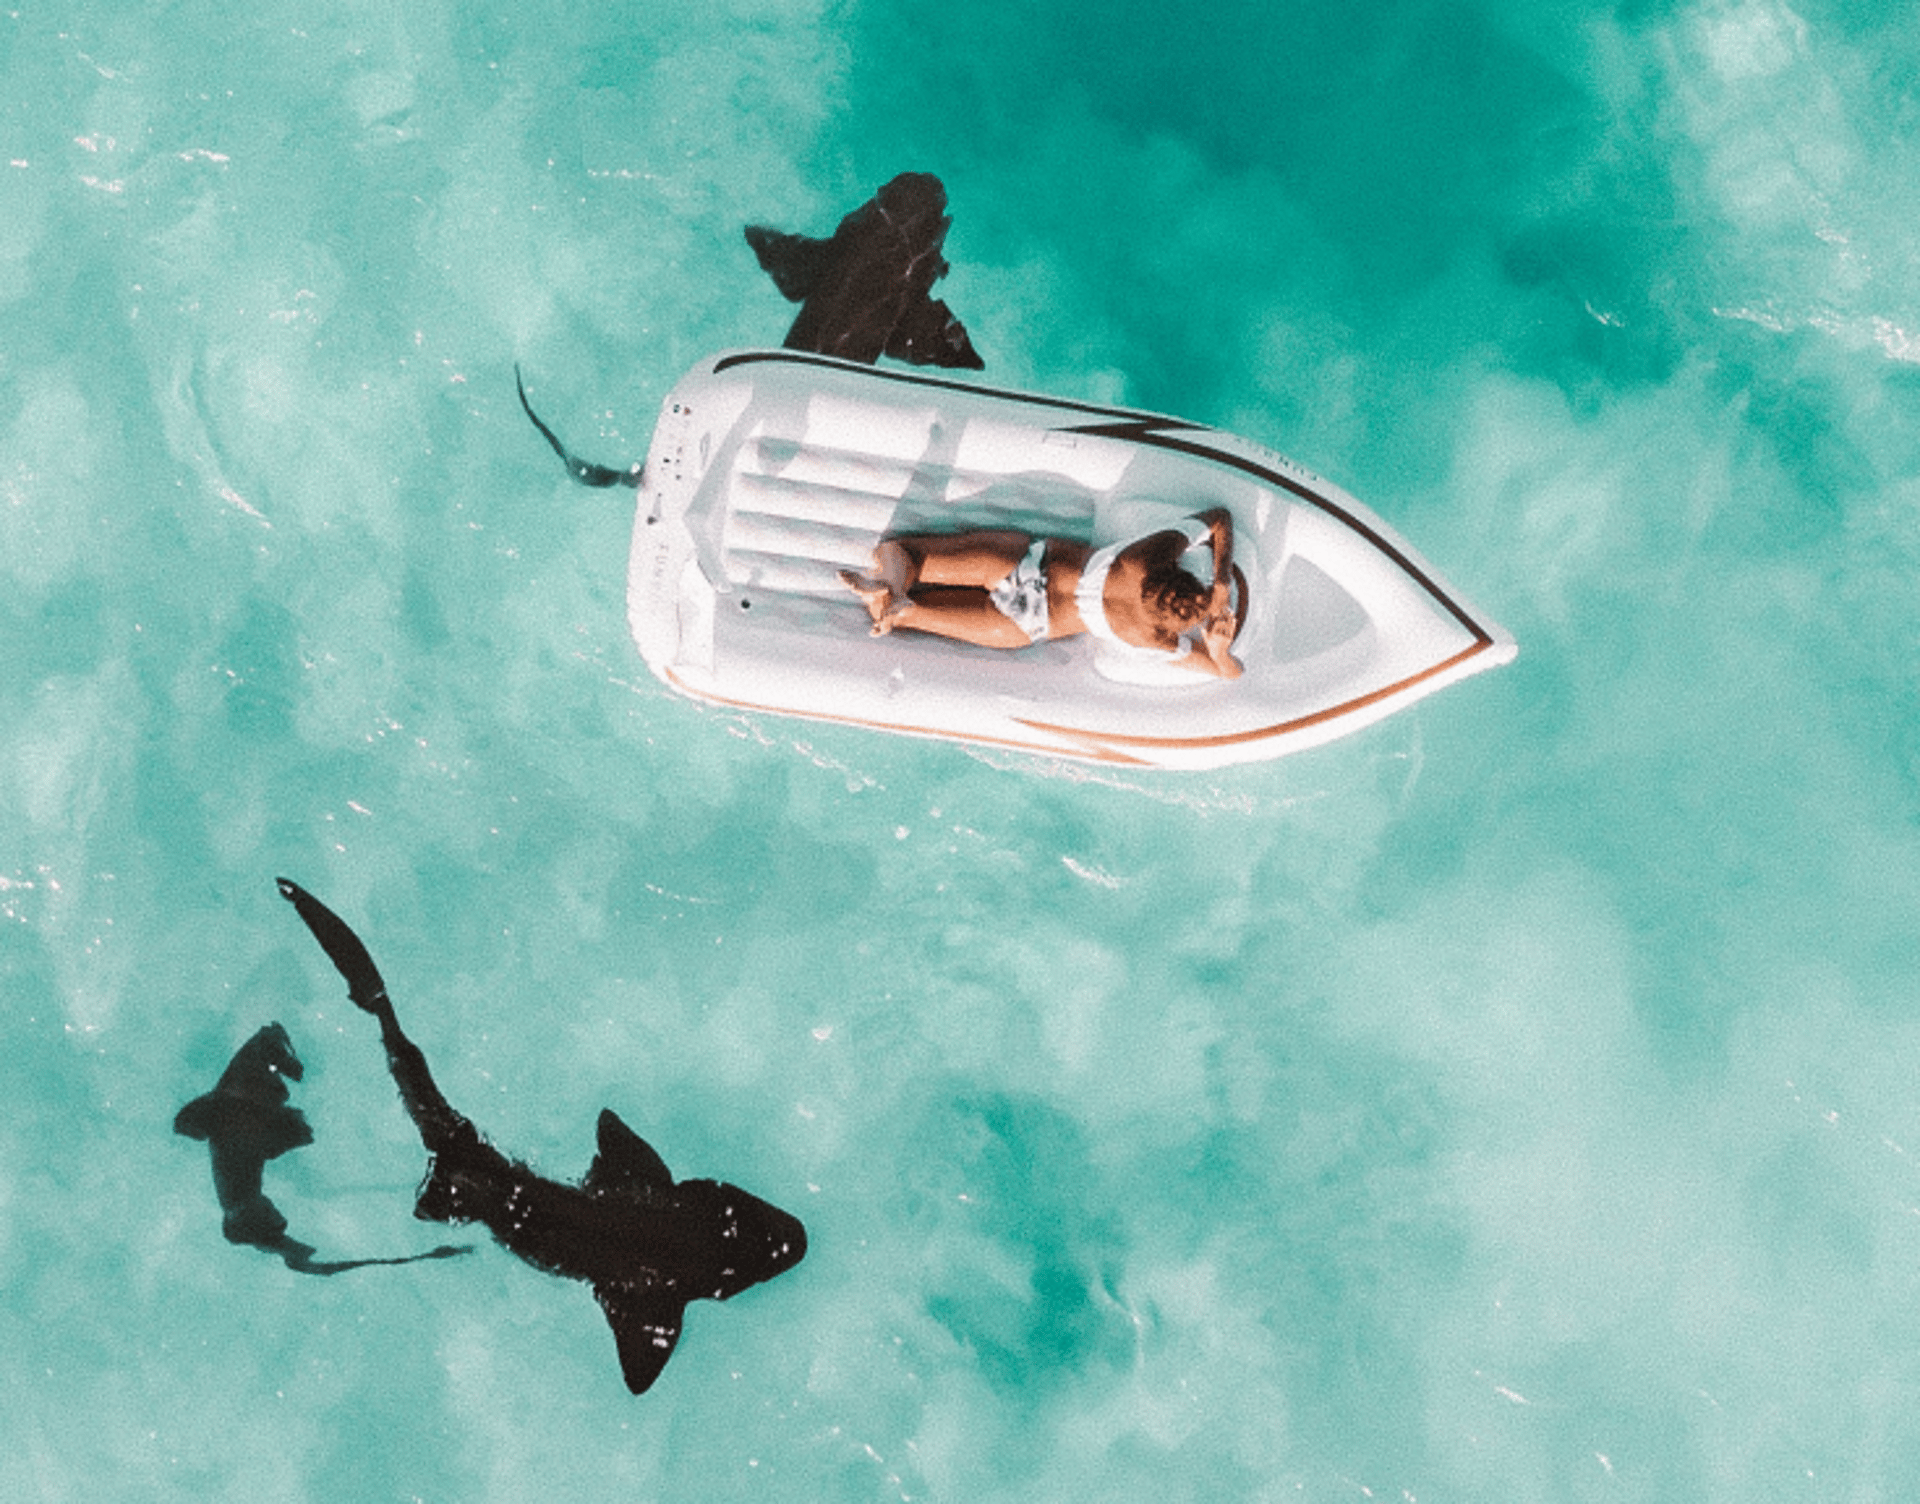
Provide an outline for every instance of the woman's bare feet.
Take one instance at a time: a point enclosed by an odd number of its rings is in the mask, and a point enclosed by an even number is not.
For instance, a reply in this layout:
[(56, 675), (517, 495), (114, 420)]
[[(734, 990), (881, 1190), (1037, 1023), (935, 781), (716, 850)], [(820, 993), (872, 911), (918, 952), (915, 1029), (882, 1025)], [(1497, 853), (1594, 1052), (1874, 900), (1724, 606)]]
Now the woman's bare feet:
[(913, 561), (905, 548), (893, 540), (884, 540), (875, 547), (872, 575), (861, 575), (851, 570), (841, 570), (838, 577), (866, 605), (873, 622), (871, 635), (878, 637), (889, 634), (900, 617), (911, 607), (909, 575)]
[(873, 622), (871, 636), (883, 636), (891, 632), (898, 617), (911, 604), (910, 600), (897, 600), (888, 584), (884, 581), (849, 570), (841, 570), (838, 577), (865, 605)]

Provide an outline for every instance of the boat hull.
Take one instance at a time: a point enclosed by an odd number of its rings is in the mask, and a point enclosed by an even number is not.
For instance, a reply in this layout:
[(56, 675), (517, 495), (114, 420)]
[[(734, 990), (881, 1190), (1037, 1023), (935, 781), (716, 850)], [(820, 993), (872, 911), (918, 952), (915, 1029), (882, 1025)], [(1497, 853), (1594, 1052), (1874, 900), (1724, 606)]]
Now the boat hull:
[[(706, 358), (665, 399), (640, 487), (629, 569), (629, 620), (650, 669), (674, 689), (720, 704), (1109, 764), (1204, 769), (1280, 756), (1357, 730), (1467, 676), (1511, 660), (1516, 646), (1376, 515), (1337, 487), (1248, 440), (1179, 420), (779, 350), (743, 350)], [(1246, 672), (1226, 681), (1167, 664), (1139, 668), (1086, 635), (1004, 652), (903, 630), (872, 639), (867, 612), (836, 578), (839, 568), (864, 568), (882, 535), (1002, 527), (1099, 544), (1135, 536), (1216, 505), (1234, 514), (1236, 566), (1247, 584), (1243, 623), (1234, 648)]]

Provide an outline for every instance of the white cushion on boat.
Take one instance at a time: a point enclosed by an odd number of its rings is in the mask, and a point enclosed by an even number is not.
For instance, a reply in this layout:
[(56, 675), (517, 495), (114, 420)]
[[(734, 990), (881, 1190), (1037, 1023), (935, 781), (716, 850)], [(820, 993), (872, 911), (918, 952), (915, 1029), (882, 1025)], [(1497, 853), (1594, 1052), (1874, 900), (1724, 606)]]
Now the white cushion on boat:
[(901, 497), (914, 479), (918, 466), (906, 461), (890, 461), (814, 444), (762, 436), (743, 443), (737, 463), (739, 473), (777, 478), (791, 484), (821, 486), (878, 497)]
[[(913, 480), (916, 469), (907, 455), (864, 455), (847, 451), (845, 427), (863, 416), (900, 419), (899, 410), (830, 399), (817, 393), (809, 407), (808, 440), (799, 441), (756, 434), (741, 445), (736, 455), (721, 530), (722, 569), (730, 584), (806, 594), (845, 595), (838, 570), (867, 568), (876, 542), (889, 531), (901, 497)], [(897, 448), (925, 440), (932, 418), (923, 425), (915, 421), (882, 423), (879, 436)]]
[(1116, 486), (1132, 460), (1129, 446), (1101, 437), (978, 417), (968, 419), (961, 432), (954, 459), (955, 469), (995, 476), (1043, 473), (1063, 476), (1093, 492), (1104, 493)]
[[(1045, 449), (1063, 461), (1052, 469), (1030, 467), (1011, 475), (928, 459), (913, 460), (857, 453), (824, 441), (848, 441), (846, 427), (868, 413), (898, 419), (897, 410), (816, 398), (809, 408), (808, 438), (798, 441), (757, 432), (741, 444), (734, 458), (720, 534), (723, 575), (731, 584), (811, 594), (845, 595), (838, 570), (867, 568), (880, 538), (902, 532), (956, 532), (979, 527), (1065, 527), (1071, 537), (1074, 511), (1086, 518), (1096, 498), (1065, 470), (1089, 471), (1095, 460), (1111, 470), (1111, 457), (1082, 452), (1078, 446), (1040, 444), (961, 445), (975, 460), (1024, 465)], [(895, 449), (927, 441), (929, 433), (918, 419), (884, 429)]]
[(858, 609), (858, 605), (838, 576), (838, 569), (855, 566), (837, 565), (824, 561), (743, 551), (728, 555), (728, 575), (730, 583), (758, 591), (810, 596), (824, 596), (844, 600)]
[(810, 560), (840, 568), (869, 568), (879, 531), (855, 525), (843, 527), (809, 520), (736, 510), (727, 523), (726, 542), (729, 558), (736, 553), (757, 553), (779, 555), (795, 560)]
[(890, 460), (916, 461), (925, 456), (939, 411), (933, 406), (909, 407), (865, 401), (833, 391), (818, 391), (808, 400), (805, 439), (809, 447), (855, 452)]
[(836, 529), (868, 532), (876, 536), (889, 526), (897, 505), (897, 497), (822, 484), (795, 481), (789, 476), (772, 477), (742, 473), (736, 477), (731, 511), (737, 516), (750, 514), (818, 524)]

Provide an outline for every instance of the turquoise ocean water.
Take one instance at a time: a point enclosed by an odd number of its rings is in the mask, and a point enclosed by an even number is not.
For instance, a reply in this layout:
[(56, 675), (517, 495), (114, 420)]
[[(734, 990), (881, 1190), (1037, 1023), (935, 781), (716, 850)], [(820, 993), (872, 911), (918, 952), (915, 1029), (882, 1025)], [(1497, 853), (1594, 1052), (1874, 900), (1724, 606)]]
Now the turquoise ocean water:
[[(1910, 6), (1833, 0), (1170, 6), (723, 0), (709, 5), (184, 2), (0, 11), (0, 1498), (28, 1500), (1848, 1500), (1920, 1495), (1920, 27)], [(1174, 412), (1248, 433), (1341, 482), (1385, 515), (1522, 643), (1518, 662), (1328, 749), (1215, 776), (1114, 775), (697, 707), (655, 684), (624, 633), (625, 506), (572, 487), (516, 409), (512, 363), (582, 451), (618, 463), (643, 449), (660, 396), (701, 354), (780, 339), (791, 315), (740, 240), (748, 220), (819, 233), (901, 169), (939, 172), (955, 214), (944, 290), (1002, 384)], [(221, 1239), (204, 1150), (169, 1127), (249, 1033), (280, 1019), (309, 1067), (294, 1092), (317, 1141), (269, 1166), (266, 1189), (321, 1258), (400, 1256), (445, 1239), (408, 1215), (423, 1158), (362, 1017), (272, 889), (285, 872), (360, 927), (452, 1100), (552, 1176), (580, 1173), (603, 1104), (647, 1134), (678, 1173), (730, 1178), (805, 1218), (812, 1250), (798, 1271), (691, 1317), (663, 1381), (632, 1399), (591, 1295), (500, 1252), (316, 1279)]]

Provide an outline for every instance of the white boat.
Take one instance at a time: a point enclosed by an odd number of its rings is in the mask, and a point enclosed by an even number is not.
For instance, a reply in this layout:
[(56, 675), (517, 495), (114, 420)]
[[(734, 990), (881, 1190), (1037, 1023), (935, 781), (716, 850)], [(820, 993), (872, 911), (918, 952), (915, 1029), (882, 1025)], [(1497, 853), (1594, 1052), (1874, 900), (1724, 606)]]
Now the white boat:
[[(627, 593), (632, 633), (650, 669), (672, 688), (717, 704), (1101, 763), (1201, 769), (1276, 757), (1358, 730), (1458, 680), (1513, 659), (1514, 640), (1472, 606), (1383, 521), (1339, 488), (1246, 439), (1179, 420), (784, 350), (740, 350), (703, 359), (666, 397), (640, 481)], [(883, 535), (1003, 527), (1100, 544), (1138, 536), (1214, 506), (1231, 510), (1242, 622), (1233, 650), (1245, 669), (1235, 680), (1121, 658), (1088, 634), (1002, 651), (904, 630), (874, 639), (867, 610), (837, 577), (842, 568), (864, 570)]]

